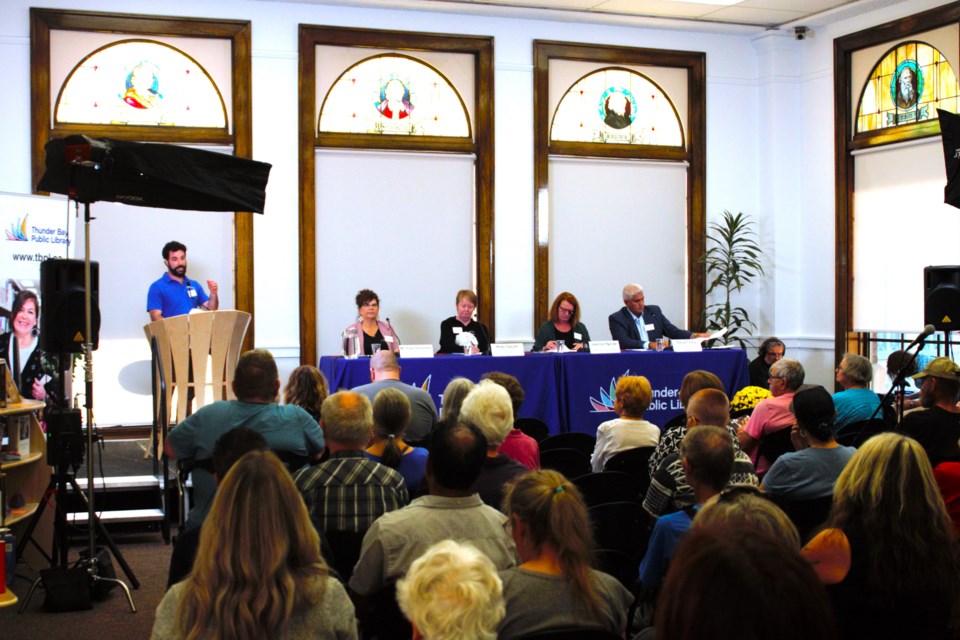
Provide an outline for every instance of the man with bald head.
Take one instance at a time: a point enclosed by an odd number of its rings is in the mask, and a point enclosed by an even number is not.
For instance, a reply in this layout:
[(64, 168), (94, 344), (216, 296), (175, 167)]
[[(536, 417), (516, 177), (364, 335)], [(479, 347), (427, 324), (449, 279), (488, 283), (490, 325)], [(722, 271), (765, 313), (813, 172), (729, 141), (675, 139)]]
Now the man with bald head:
[(328, 460), (300, 471), (293, 478), (302, 495), (315, 526), (326, 533), (343, 532), (364, 533), (377, 518), (386, 512), (401, 508), (409, 502), (408, 490), (401, 474), (397, 471), (366, 458), (364, 450), (369, 441), (373, 426), (372, 404), (365, 396), (351, 391), (341, 391), (331, 395), (322, 402), (320, 426), (324, 433), (330, 456)]
[(427, 440), (437, 425), (438, 419), (436, 407), (429, 393), (421, 389), (402, 382), (400, 378), (400, 367), (396, 355), (388, 350), (381, 350), (370, 358), (371, 383), (354, 388), (353, 391), (365, 395), (372, 403), (380, 390), (387, 388), (394, 388), (405, 394), (410, 402), (412, 411), (411, 420), (403, 437), (406, 442), (418, 443)]
[[(686, 477), (681, 452), (677, 450), (664, 458), (660, 465), (653, 475), (643, 505), (644, 509), (655, 517), (693, 506), (696, 500), (694, 490)], [(691, 396), (687, 408), (687, 422), (683, 439), (692, 429), (707, 425), (722, 428), (736, 441), (736, 433), (729, 424), (729, 401), (725, 393), (716, 389), (704, 389)], [(755, 486), (759, 484), (755, 469), (748, 456), (732, 443), (733, 465), (729, 480), (730, 485), (745, 484)]]

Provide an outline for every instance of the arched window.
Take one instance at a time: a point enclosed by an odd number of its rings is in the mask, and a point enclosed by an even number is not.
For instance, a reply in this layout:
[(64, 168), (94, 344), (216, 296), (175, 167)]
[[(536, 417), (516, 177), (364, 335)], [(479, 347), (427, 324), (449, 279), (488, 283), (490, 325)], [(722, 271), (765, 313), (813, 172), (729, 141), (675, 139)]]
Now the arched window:
[(906, 41), (898, 44), (886, 52), (875, 66), (863, 88), (858, 107), (855, 134), (937, 119), (936, 107), (956, 113), (958, 106), (958, 93), (957, 78), (950, 64), (940, 51), (930, 45), (920, 41)]
[(447, 78), (434, 67), (413, 57), (394, 54), (384, 54), (365, 59), (347, 69), (335, 82), (327, 94), (320, 109), (318, 132), (471, 138), (470, 120), (463, 99)]
[(684, 147), (684, 135), (676, 107), (658, 84), (641, 73), (623, 68), (609, 67), (589, 73), (575, 82), (560, 100), (551, 123), (550, 141), (586, 142)]
[(69, 73), (57, 99), (54, 111), (54, 124), (83, 124), (200, 127), (227, 129), (227, 109), (221, 94), (208, 73), (196, 60), (176, 47), (152, 40), (130, 39), (115, 42), (98, 49), (79, 62)]

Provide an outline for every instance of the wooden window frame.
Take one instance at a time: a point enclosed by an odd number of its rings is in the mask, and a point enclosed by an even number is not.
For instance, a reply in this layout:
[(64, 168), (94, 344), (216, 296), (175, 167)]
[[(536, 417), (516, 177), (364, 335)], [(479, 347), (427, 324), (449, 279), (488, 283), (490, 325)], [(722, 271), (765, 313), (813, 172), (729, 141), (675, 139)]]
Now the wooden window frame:
[[(299, 26), (299, 136), (300, 322), (301, 363), (316, 365), (318, 361), (316, 322), (316, 158), (316, 148), (342, 148), (469, 153), (475, 154), (475, 185), (477, 294), (482, 302), (479, 318), (489, 329), (492, 341), (495, 336), (494, 215), (494, 106), (493, 37), (434, 34), (309, 25)], [(316, 74), (316, 47), (321, 45), (391, 50), (402, 52), (428, 51), (474, 55), (474, 107), (473, 140), (459, 138), (398, 136), (370, 134), (317, 133)]]

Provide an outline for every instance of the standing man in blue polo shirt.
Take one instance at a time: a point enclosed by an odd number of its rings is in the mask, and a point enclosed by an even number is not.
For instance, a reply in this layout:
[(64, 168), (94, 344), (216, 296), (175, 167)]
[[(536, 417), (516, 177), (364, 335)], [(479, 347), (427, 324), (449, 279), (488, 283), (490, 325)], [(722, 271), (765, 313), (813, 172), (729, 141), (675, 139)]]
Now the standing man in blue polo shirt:
[(169, 270), (149, 287), (147, 301), (147, 310), (152, 321), (188, 313), (197, 308), (213, 311), (218, 309), (218, 283), (207, 278), (206, 282), (210, 292), (209, 297), (199, 282), (186, 277), (187, 265), (185, 245), (177, 241), (171, 241), (164, 246), (162, 251), (163, 261)]

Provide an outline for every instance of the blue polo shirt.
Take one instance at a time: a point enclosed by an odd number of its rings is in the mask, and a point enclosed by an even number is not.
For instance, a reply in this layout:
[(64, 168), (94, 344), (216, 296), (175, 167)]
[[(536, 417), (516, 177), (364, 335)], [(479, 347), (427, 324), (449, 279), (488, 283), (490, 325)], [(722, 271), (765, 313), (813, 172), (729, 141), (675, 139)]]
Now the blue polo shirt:
[[(187, 314), (194, 309), (203, 305), (209, 298), (201, 285), (196, 281), (185, 277), (182, 283), (170, 277), (169, 273), (164, 273), (159, 279), (151, 284), (148, 291), (147, 304), (147, 311), (159, 308), (164, 318)], [(191, 289), (195, 292), (195, 297), (190, 295)]]

